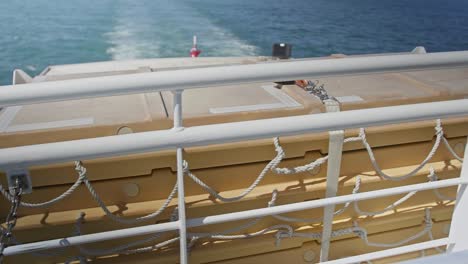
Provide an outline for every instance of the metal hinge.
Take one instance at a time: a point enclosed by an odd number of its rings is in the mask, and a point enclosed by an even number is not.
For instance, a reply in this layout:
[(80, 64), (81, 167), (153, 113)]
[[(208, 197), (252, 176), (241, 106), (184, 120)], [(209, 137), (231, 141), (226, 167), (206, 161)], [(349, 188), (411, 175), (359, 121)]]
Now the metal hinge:
[[(22, 194), (27, 194), (32, 193), (32, 183), (29, 171), (26, 169), (18, 168), (20, 169), (13, 169), (9, 170), (6, 172), (9, 189), (10, 192), (13, 196), (14, 192), (14, 189), (18, 187), (22, 189)], [(18, 182), (19, 186), (16, 186)]]

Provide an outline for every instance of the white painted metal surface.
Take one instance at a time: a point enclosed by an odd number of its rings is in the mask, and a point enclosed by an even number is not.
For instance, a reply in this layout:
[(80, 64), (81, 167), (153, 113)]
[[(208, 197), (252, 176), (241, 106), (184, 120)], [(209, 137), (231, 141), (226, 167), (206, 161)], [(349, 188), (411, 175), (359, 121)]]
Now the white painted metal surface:
[[(466, 191), (466, 185), (460, 185), (458, 189), (457, 196), (456, 204), (454, 210), (450, 227), (449, 238), (449, 243), (447, 247), (447, 252), (456, 252), (468, 250), (468, 191)], [(460, 177), (463, 180), (468, 180), (468, 167), (463, 164)], [(468, 157), (468, 147), (465, 147), (465, 157)]]
[(375, 56), (353, 57), (348, 57), (337, 59), (288, 61), (247, 65), (226, 66), (192, 69), (111, 76), (61, 81), (24, 84), (13, 87), (5, 86), (0, 88), (0, 107), (42, 102), (123, 94), (186, 89), (252, 82), (279, 81), (341, 75), (399, 71), (414, 69), (428, 69), (463, 66), (468, 64), (468, 51), (420, 54), (399, 54)]
[[(347, 195), (289, 204), (230, 213), (186, 220), (186, 225), (188, 228), (234, 221), (281, 214), (333, 205), (342, 204), (351, 201), (358, 201), (400, 194), (405, 194), (414, 191), (421, 191), (439, 188), (443, 188), (463, 184), (468, 184), (468, 182), (464, 181), (458, 178), (444, 180), (403, 186), (354, 194)], [(141, 227), (122, 229), (116, 231), (112, 231), (79, 236), (25, 244), (8, 247), (4, 250), (4, 255), (7, 256), (33, 252), (48, 249), (52, 249), (84, 244), (132, 236), (144, 235), (159, 232), (177, 230), (181, 225), (177, 222), (170, 222), (170, 223), (151, 225)], [(112, 232), (116, 232), (114, 236)]]
[(45, 250), (85, 244), (92, 242), (97, 242), (141, 235), (147, 235), (160, 232), (173, 231), (179, 229), (179, 221), (165, 223), (138, 227), (97, 233), (70, 237), (38, 242), (24, 244), (7, 247), (4, 252), (5, 257), (6, 256), (14, 255)]
[[(178, 215), (180, 243), (180, 263), (185, 264), (188, 262), (187, 251), (187, 241), (185, 201), (184, 175), (183, 162), (184, 162), (183, 155), (183, 148), (178, 147), (176, 151), (177, 167), (177, 175), (178, 197)], [(173, 96), (174, 100), (173, 104), (174, 122), (173, 130), (176, 131), (183, 128), (182, 105), (182, 90), (173, 91)]]
[(62, 162), (149, 152), (158, 150), (207, 145), (238, 141), (308, 133), (330, 131), (351, 128), (356, 128), (415, 121), (463, 115), (468, 113), (468, 99), (387, 107), (360, 110), (299, 116), (219, 124), (190, 127), (182, 129), (146, 132), (122, 135), (51, 143), (0, 149), (0, 169), (11, 167), (28, 167), (32, 165), (47, 164)]
[(346, 264), (359, 263), (377, 259), (379, 259), (399, 255), (407, 253), (419, 251), (428, 249), (436, 247), (446, 246), (448, 242), (448, 238), (443, 238), (441, 239), (433, 240), (419, 243), (400, 247), (364, 254), (356, 256), (348, 257), (331, 261), (323, 262), (323, 264)]
[(444, 254), (427, 257), (410, 260), (409, 261), (399, 262), (399, 264), (464, 264), (468, 263), (468, 250), (463, 250), (465, 251), (461, 251), (449, 254)]
[[(328, 153), (329, 155), (327, 167), (326, 193), (325, 195), (327, 198), (336, 196), (338, 188), (338, 184), (341, 168), (342, 153), (344, 136), (344, 130), (329, 131), (329, 142)], [(330, 205), (325, 207), (324, 206), (323, 221), (323, 225), (320, 256), (320, 263), (328, 260), (329, 251), (335, 207), (335, 205)], [(327, 112), (340, 112), (340, 107), (339, 103), (333, 100), (326, 100), (325, 102)]]

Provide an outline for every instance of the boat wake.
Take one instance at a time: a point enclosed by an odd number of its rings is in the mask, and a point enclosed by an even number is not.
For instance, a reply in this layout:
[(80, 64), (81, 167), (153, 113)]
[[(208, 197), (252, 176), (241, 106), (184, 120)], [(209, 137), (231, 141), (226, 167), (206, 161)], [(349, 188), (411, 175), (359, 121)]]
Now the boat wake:
[(177, 1), (163, 1), (151, 2), (147, 1), (134, 3), (120, 0), (115, 7), (115, 23), (112, 31), (104, 35), (109, 45), (107, 52), (113, 60), (123, 60), (162, 57), (181, 57), (188, 56), (193, 34), (199, 36), (199, 44), (204, 56), (254, 56), (258, 54), (258, 48), (241, 39), (227, 29), (218, 26), (191, 7)]

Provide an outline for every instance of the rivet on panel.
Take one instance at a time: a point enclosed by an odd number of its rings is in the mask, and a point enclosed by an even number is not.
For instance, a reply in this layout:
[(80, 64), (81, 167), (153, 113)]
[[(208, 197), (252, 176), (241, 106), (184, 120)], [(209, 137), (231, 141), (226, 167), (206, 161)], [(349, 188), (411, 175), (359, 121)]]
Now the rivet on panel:
[(117, 131), (117, 133), (118, 135), (129, 134), (133, 133), (133, 130), (131, 128), (124, 126), (125, 127), (120, 127)]
[(315, 252), (311, 250), (306, 250), (304, 253), (303, 257), (306, 262), (313, 262), (316, 256)]
[(123, 190), (125, 194), (129, 197), (136, 197), (139, 193), (139, 188), (138, 184), (134, 183), (128, 183), (124, 185)]

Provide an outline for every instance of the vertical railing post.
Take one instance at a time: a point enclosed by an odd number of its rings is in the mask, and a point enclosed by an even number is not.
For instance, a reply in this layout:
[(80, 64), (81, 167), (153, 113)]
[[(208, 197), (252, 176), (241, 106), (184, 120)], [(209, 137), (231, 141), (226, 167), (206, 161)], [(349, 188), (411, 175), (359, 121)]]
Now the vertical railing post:
[[(448, 253), (461, 251), (468, 250), (468, 193), (466, 190), (467, 186), (466, 184), (462, 184), (458, 186), (457, 198), (452, 218), (449, 235), (449, 244), (447, 245), (447, 249)], [(468, 181), (468, 161), (463, 161), (460, 177), (464, 182)], [(468, 138), (467, 143), (465, 147), (464, 159), (468, 158)]]
[[(185, 209), (185, 192), (184, 185), (183, 152), (183, 148), (177, 148), (176, 152), (177, 166), (177, 175), (178, 197), (178, 213), (180, 244), (180, 263), (185, 264), (188, 262), (187, 251), (186, 220)], [(179, 130), (183, 129), (182, 104), (182, 94), (183, 90), (177, 90), (173, 92), (174, 101), (173, 99), (173, 116), (174, 120), (173, 127), (174, 130)]]
[[(337, 192), (341, 166), (343, 142), (344, 138), (344, 130), (338, 130), (336, 131), (330, 131), (329, 134), (328, 163), (327, 168), (326, 191), (326, 198), (332, 197), (336, 196)], [(329, 250), (332, 231), (333, 220), (335, 207), (334, 205), (324, 206), (322, 238), (321, 241), (320, 262), (328, 261)], [(340, 106), (338, 102), (334, 100), (325, 100), (324, 103), (328, 112), (340, 112)]]

